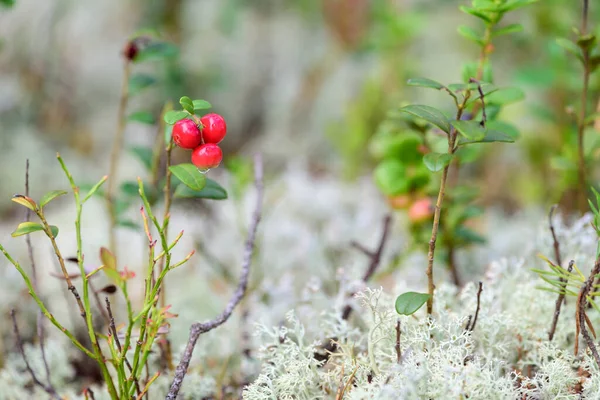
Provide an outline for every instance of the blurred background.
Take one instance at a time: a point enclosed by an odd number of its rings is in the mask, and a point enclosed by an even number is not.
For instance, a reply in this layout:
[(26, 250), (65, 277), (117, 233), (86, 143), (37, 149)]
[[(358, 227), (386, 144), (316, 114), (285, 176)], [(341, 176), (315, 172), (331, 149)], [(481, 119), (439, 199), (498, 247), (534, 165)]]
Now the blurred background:
[[(452, 0), (125, 0), (15, 0), (0, 0), (0, 17), (0, 240), (17, 258), (27, 256), (23, 241), (10, 238), (10, 233), (23, 218), (23, 210), (10, 201), (12, 194), (24, 192), (25, 161), (29, 159), (31, 196), (38, 199), (46, 191), (69, 187), (54, 156), (60, 151), (78, 183), (91, 185), (108, 172), (111, 149), (118, 123), (119, 100), (124, 77), (124, 49), (129, 40), (143, 33), (167, 44), (168, 58), (133, 66), (128, 87), (134, 94), (127, 107), (127, 115), (144, 110), (126, 124), (120, 166), (114, 179), (123, 184), (147, 173), (137, 149), (152, 147), (161, 129), (158, 123), (163, 105), (184, 96), (211, 101), (213, 110), (227, 119), (228, 135), (222, 146), (225, 158), (223, 167), (208, 173), (230, 193), (227, 201), (186, 201), (175, 205), (171, 226), (174, 234), (185, 228), (179, 256), (194, 248), (200, 253), (190, 270), (209, 278), (192, 284), (180, 270), (173, 280), (179, 294), (169, 299), (182, 311), (173, 328), (175, 348), (184, 342), (190, 322), (219, 311), (221, 303), (182, 310), (206, 292), (228, 293), (228, 281), (215, 265), (230, 266), (235, 277), (253, 196), (249, 166), (255, 151), (264, 154), (267, 191), (266, 214), (254, 285), (265, 292), (296, 286), (299, 302), (306, 287), (328, 291), (313, 280), (322, 273), (322, 282), (339, 280), (339, 275), (361, 276), (365, 260), (347, 250), (349, 241), (357, 238), (374, 245), (380, 233), (382, 216), (390, 211), (389, 200), (373, 183), (373, 171), (381, 160), (376, 141), (392, 111), (407, 103), (430, 104), (450, 113), (454, 104), (446, 94), (405, 85), (410, 77), (427, 77), (445, 83), (463, 82), (464, 64), (478, 61), (480, 49), (456, 32), (459, 24), (481, 29), (480, 21), (458, 10), (471, 2)], [(508, 14), (502, 24), (521, 23), (523, 30), (494, 40), (491, 58), (494, 85), (519, 88), (516, 100), (503, 106), (498, 117), (514, 130), (517, 143), (486, 145), (461, 171), (461, 180), (479, 188), (478, 205), (487, 212), (472, 225), (493, 241), (460, 258), (469, 278), (476, 275), (490, 259), (523, 244), (523, 232), (535, 229), (552, 203), (560, 203), (566, 215), (575, 210), (573, 188), (577, 186), (574, 110), (581, 106), (582, 66), (556, 43), (558, 37), (573, 37), (572, 27), (581, 25), (580, 2), (545, 0)], [(135, 228), (140, 201), (132, 199), (124, 206), (133, 223), (118, 230), (120, 262), (136, 269), (144, 266), (144, 235)], [(100, 198), (84, 212), (85, 251), (91, 255), (108, 244), (108, 221)], [(65, 253), (74, 252), (72, 200), (64, 195), (47, 212), (61, 230), (60, 243)], [(415, 234), (402, 211), (396, 214), (393, 241), (386, 256), (390, 271), (414, 258), (397, 259)], [(4, 261), (0, 262), (4, 291), (0, 296), (0, 308), (3, 314), (26, 298), (20, 278)], [(598, 124), (585, 127), (590, 184), (597, 182)], [(47, 242), (35, 236), (36, 256), (43, 268), (55, 268)], [(405, 271), (401, 279), (387, 284), (389, 288), (425, 284), (420, 271)], [(586, 105), (590, 114), (598, 108), (599, 78), (592, 76)], [(592, 3), (589, 28), (599, 32), (600, 8)], [(176, 149), (173, 163), (189, 162), (189, 153)], [(48, 296), (63, 283), (45, 277)], [(275, 271), (292, 271), (302, 278), (295, 282)], [(505, 217), (516, 214), (519, 224), (508, 229)], [(272, 314), (281, 316), (294, 303), (291, 299)], [(421, 254), (425, 249), (425, 241), (414, 244)], [(266, 309), (274, 306), (262, 297)], [(31, 305), (29, 320), (36, 317)], [(59, 306), (57, 313), (69, 314)]]

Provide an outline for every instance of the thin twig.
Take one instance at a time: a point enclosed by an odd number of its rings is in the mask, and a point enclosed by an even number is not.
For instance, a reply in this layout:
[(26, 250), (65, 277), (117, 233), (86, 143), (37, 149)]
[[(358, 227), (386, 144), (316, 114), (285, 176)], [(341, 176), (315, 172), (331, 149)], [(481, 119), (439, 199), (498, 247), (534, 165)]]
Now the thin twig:
[(400, 364), (402, 359), (401, 346), (400, 347), (401, 341), (400, 342), (401, 336), (401, 323), (400, 319), (397, 320), (396, 329), (396, 338), (395, 349), (397, 357), (397, 363)]
[(585, 312), (588, 300), (588, 295), (592, 288), (595, 276), (600, 273), (600, 258), (598, 258), (595, 263), (594, 267), (591, 272), (590, 275), (581, 289), (578, 297), (578, 301), (576, 313), (577, 327), (577, 333), (575, 341), (576, 344), (575, 349), (576, 356), (578, 352), (579, 330), (580, 331), (598, 366), (600, 367), (600, 356), (594, 343), (586, 327), (586, 317)]
[(482, 283), (480, 280), (477, 295), (477, 303), (475, 315), (470, 323), (467, 328), (467, 330), (472, 332), (474, 330), (478, 317), (478, 316), (480, 309), (480, 299), (483, 287)]
[(211, 330), (216, 328), (226, 322), (242, 299), (246, 291), (258, 225), (261, 218), (263, 198), (263, 170), (262, 157), (256, 154), (254, 162), (255, 182), (257, 194), (256, 204), (249, 230), (245, 248), (241, 274), (238, 286), (234, 294), (223, 312), (213, 320), (202, 323), (196, 323), (191, 326), (190, 331), (189, 339), (175, 372), (174, 378), (169, 391), (166, 397), (167, 400), (175, 400), (178, 394), (188, 369), (196, 343), (200, 335)]
[[(112, 311), (111, 304), (108, 298), (109, 297), (105, 297), (106, 307), (109, 319), (109, 327), (113, 335), (117, 348), (120, 354), (122, 352), (122, 348), (119, 337), (116, 327), (114, 317)], [(133, 377), (136, 388), (138, 395), (142, 392), (140, 388), (138, 378)], [(126, 364), (128, 368), (131, 372), (133, 371), (132, 367), (129, 361), (125, 355), (124, 359)]]
[(36, 385), (43, 389), (47, 393), (54, 398), (60, 400), (61, 398), (57, 393), (55, 389), (50, 384), (46, 385), (41, 382), (37, 377), (30, 364), (25, 353), (18, 326), (14, 308), (10, 312), (13, 325), (13, 329), (15, 336), (17, 346), (20, 353), (24, 361), (26, 368), (32, 379), (35, 385)]
[(553, 245), (556, 265), (562, 266), (562, 260), (560, 250), (560, 244), (557, 238), (552, 218), (555, 211), (558, 206), (557, 205), (553, 205), (550, 210), (548, 217), (549, 228), (553, 239)]
[[(391, 225), (392, 218), (389, 214), (384, 217), (383, 227), (379, 243), (377, 249), (374, 251), (369, 250), (365, 247), (355, 241), (351, 242), (352, 247), (356, 248), (362, 252), (370, 258), (369, 265), (362, 278), (362, 281), (366, 283), (373, 276), (381, 262), (381, 258), (388, 238)], [(352, 312), (352, 308), (350, 305), (346, 305), (342, 313), (342, 319), (347, 320)]]
[[(567, 284), (568, 279), (563, 279), (562, 276), (559, 280), (563, 283), (561, 287), (563, 292), (559, 294), (555, 304), (555, 309), (551, 326), (549, 333), (549, 341), (552, 341), (554, 336), (558, 321), (561, 309), (565, 296), (565, 292)], [(569, 273), (573, 270), (574, 260), (569, 261), (568, 271)]]
[[(587, 206), (586, 201), (587, 184), (585, 154), (584, 144), (585, 122), (587, 114), (587, 104), (591, 71), (591, 51), (590, 46), (586, 46), (582, 48), (583, 78), (583, 85), (581, 93), (581, 104), (577, 124), (578, 169), (578, 181), (579, 185), (578, 198), (578, 204), (581, 214), (585, 212)], [(585, 36), (587, 32), (587, 28), (589, 9), (589, 5), (588, 0), (583, 0), (582, 19), (580, 36)]]

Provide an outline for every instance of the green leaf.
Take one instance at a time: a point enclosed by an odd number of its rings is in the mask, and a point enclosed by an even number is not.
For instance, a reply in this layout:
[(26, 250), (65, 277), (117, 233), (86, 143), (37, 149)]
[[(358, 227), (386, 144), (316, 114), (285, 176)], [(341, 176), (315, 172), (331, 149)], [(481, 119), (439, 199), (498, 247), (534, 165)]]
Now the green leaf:
[(477, 141), (483, 139), (485, 136), (485, 128), (481, 126), (479, 122), (471, 120), (458, 120), (454, 121), (451, 121), (452, 126), (463, 136), (468, 139)]
[(16, 237), (24, 235), (38, 231), (43, 231), (44, 229), (43, 225), (39, 224), (40, 223), (28, 222), (23, 222), (18, 225), (16, 229), (11, 235), (12, 237)]
[(151, 149), (149, 148), (139, 146), (135, 146), (130, 148), (129, 147), (129, 151), (138, 158), (148, 171), (152, 169), (152, 162), (153, 154)]
[(176, 122), (185, 118), (189, 115), (189, 113), (185, 111), (179, 111), (173, 110), (166, 113), (165, 113), (163, 118), (166, 123), (170, 125), (172, 125), (176, 123)]
[(21, 205), (26, 207), (33, 211), (35, 211), (35, 210), (37, 206), (34, 200), (26, 196), (22, 195), (15, 195), (10, 199), (14, 202)]
[(504, 105), (516, 102), (523, 100), (525, 96), (524, 92), (520, 89), (515, 87), (509, 87), (507, 88), (501, 88), (486, 96), (485, 97), (486, 101), (486, 105)]
[(424, 293), (412, 292), (404, 293), (397, 297), (395, 304), (395, 308), (398, 314), (408, 316), (413, 314), (421, 308), (429, 299), (431, 295)]
[(512, 11), (519, 8), (532, 4), (537, 2), (537, 0), (509, 0), (499, 7), (499, 10), (502, 12)]
[(51, 201), (60, 196), (67, 194), (67, 192), (63, 190), (57, 190), (46, 193), (41, 199), (40, 202), (40, 207), (42, 208)]
[(440, 111), (435, 108), (429, 106), (423, 105), (411, 105), (400, 108), (402, 109), (399, 110), (423, 119), (432, 124), (438, 127), (444, 131), (444, 132), (449, 133), (451, 129), (450, 123), (444, 114)]
[(472, 139), (463, 138), (459, 139), (459, 145), (466, 145), (476, 143), (488, 143), (497, 142), (512, 143), (516, 140), (511, 136), (507, 134), (497, 130), (487, 130), (484, 137), (478, 140)]
[(486, 127), (488, 131), (499, 131), (515, 140), (519, 138), (520, 135), (518, 129), (513, 125), (507, 122), (497, 120), (489, 121), (489, 119), (486, 123)]
[(137, 223), (133, 221), (129, 220), (119, 220), (117, 224), (118, 226), (134, 230), (139, 231), (142, 229), (140, 225)]
[(565, 38), (556, 38), (556, 43), (568, 52), (576, 56), (579, 60), (583, 62), (583, 57), (581, 49), (573, 42), (572, 41)]
[(165, 135), (165, 143), (171, 143), (172, 137), (172, 135), (173, 125), (167, 124), (165, 124), (164, 137)]
[(137, 74), (132, 76), (129, 80), (128, 87), (129, 96), (133, 96), (137, 94), (144, 89), (150, 86), (156, 82), (155, 78), (147, 74)]
[(427, 154), (423, 157), (423, 161), (425, 165), (430, 171), (435, 172), (440, 171), (450, 164), (452, 159), (452, 155), (445, 153), (438, 153), (432, 152)]
[(133, 61), (137, 63), (147, 61), (162, 60), (168, 58), (172, 58), (177, 56), (179, 52), (178, 48), (174, 45), (170, 43), (164, 42), (156, 42), (148, 45), (141, 49), (142, 50), (138, 53)]
[(50, 229), (53, 236), (55, 239), (58, 235), (59, 231), (58, 227), (54, 226), (55, 225), (50, 225)]
[(215, 181), (211, 179), (206, 179), (206, 185), (201, 191), (196, 191), (191, 189), (185, 185), (178, 185), (174, 193), (174, 197), (179, 198), (201, 198), (217, 200), (224, 200), (228, 198), (227, 191)]
[(189, 97), (185, 96), (184, 96), (180, 98), (179, 102), (183, 109), (189, 113), (192, 114), (194, 114), (194, 107), (192, 101)]
[(480, 45), (484, 45), (484, 42), (479, 33), (478, 33), (473, 29), (469, 27), (464, 25), (460, 25), (457, 29), (458, 33), (462, 36), (469, 40), (470, 40)]
[(520, 24), (514, 23), (516, 24), (511, 24), (501, 28), (499, 28), (493, 31), (493, 36), (495, 37), (507, 34), (513, 33), (520, 32), (523, 30), (523, 26)]
[[(104, 194), (100, 189), (103, 184), (105, 183), (108, 178), (108, 176), (104, 176), (99, 182), (94, 185), (85, 185), (87, 190), (87, 188), (89, 188), (87, 193), (84, 198), (83, 197), (82, 203), (84, 203), (91, 197), (96, 194), (103, 196)], [(81, 190), (84, 187), (80, 187)]]
[(488, 23), (492, 21), (489, 16), (487, 16), (484, 12), (477, 10), (477, 9), (464, 6), (460, 6), (459, 9), (463, 12), (479, 18)]
[(151, 112), (147, 111), (138, 111), (129, 115), (127, 119), (129, 121), (135, 122), (139, 122), (145, 124), (153, 125), (156, 121), (154, 116)]
[(16, 1), (17, 0), (0, 0), (0, 4), (5, 7), (9, 8), (15, 5)]
[(477, 9), (485, 11), (497, 12), (499, 9), (499, 5), (495, 2), (491, 0), (473, 0), (472, 2), (472, 6), (476, 9)]
[(169, 167), (169, 169), (180, 181), (191, 189), (196, 191), (200, 191), (205, 187), (206, 183), (206, 179), (205, 175), (200, 172), (193, 164), (181, 164)]
[(201, 110), (213, 108), (210, 102), (203, 100), (199, 99), (197, 100), (193, 100), (193, 109), (196, 110)]
[(116, 270), (117, 266), (116, 262), (116, 258), (112, 252), (106, 248), (105, 247), (101, 247), (100, 252), (100, 259), (102, 263), (105, 267), (105, 269), (109, 269)]
[(376, 184), (385, 195), (391, 196), (407, 192), (409, 188), (409, 181), (406, 177), (406, 168), (401, 162), (396, 159), (383, 160), (375, 169), (374, 174), (374, 179)]
[(407, 85), (411, 86), (415, 86), (435, 89), (440, 90), (446, 87), (442, 84), (433, 80), (426, 78), (412, 78), (407, 81)]

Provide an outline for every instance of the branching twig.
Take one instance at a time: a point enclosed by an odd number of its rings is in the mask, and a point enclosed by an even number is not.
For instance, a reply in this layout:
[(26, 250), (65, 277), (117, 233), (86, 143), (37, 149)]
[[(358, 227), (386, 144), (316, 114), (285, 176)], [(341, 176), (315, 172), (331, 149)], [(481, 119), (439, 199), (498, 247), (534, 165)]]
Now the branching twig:
[(167, 400), (175, 400), (178, 394), (188, 369), (196, 343), (200, 335), (218, 327), (227, 321), (244, 296), (246, 291), (256, 236), (257, 228), (261, 217), (263, 198), (263, 169), (262, 158), (260, 155), (256, 155), (254, 160), (255, 184), (257, 192), (257, 200), (246, 242), (242, 266), (242, 270), (238, 286), (234, 294), (223, 312), (213, 320), (206, 322), (193, 324), (190, 329), (190, 333), (188, 341), (180, 361), (176, 369), (174, 378), (169, 391), (166, 397)]
[(598, 258), (595, 263), (594, 267), (591, 272), (589, 277), (581, 288), (578, 298), (576, 313), (576, 327), (577, 329), (575, 343), (575, 355), (577, 355), (578, 351), (579, 331), (581, 333), (597, 364), (600, 368), (600, 356), (594, 343), (586, 327), (586, 316), (585, 311), (587, 307), (588, 299), (588, 295), (592, 288), (595, 277), (600, 273), (600, 258)]
[[(385, 215), (381, 237), (377, 249), (374, 251), (369, 250), (361, 244), (354, 241), (351, 242), (351, 246), (356, 248), (370, 258), (369, 265), (362, 278), (363, 282), (368, 282), (375, 272), (380, 264), (383, 251), (388, 238), (392, 219), (391, 215)], [(348, 319), (352, 311), (352, 307), (348, 305), (343, 309), (342, 316), (344, 320)]]
[[(558, 320), (565, 295), (564, 289), (566, 290), (567, 283), (567, 279), (563, 279), (562, 277), (558, 279), (562, 282), (562, 287), (563, 292), (559, 294), (555, 304), (555, 310), (551, 326), (549, 333), (549, 341), (552, 341), (554, 336), (557, 325)], [(574, 260), (569, 261), (568, 271), (569, 273), (573, 270)]]
[(477, 295), (477, 304), (476, 311), (472, 320), (470, 318), (466, 330), (469, 331), (473, 331), (475, 327), (480, 309), (480, 297), (482, 292), (483, 286), (481, 281), (480, 280)]
[(33, 380), (34, 384), (38, 386), (48, 393), (52, 398), (60, 400), (61, 398), (57, 393), (55, 389), (50, 384), (46, 385), (41, 382), (37, 377), (30, 364), (25, 353), (19, 330), (15, 314), (15, 310), (13, 308), (10, 313), (13, 325), (13, 329), (15, 336), (17, 346), (20, 353), (24, 361), (27, 370)]

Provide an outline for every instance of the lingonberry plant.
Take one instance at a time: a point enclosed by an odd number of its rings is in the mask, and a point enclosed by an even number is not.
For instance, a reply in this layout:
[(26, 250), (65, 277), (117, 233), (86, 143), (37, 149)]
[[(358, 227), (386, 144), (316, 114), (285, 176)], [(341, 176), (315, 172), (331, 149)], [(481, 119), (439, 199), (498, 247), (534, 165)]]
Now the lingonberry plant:
[[(169, 319), (176, 317), (166, 303), (164, 282), (168, 273), (185, 264), (194, 255), (194, 249), (180, 261), (172, 260), (172, 252), (183, 235), (183, 230), (172, 240), (168, 239), (171, 199), (184, 198), (225, 199), (228, 193), (217, 183), (205, 177), (207, 170), (220, 165), (223, 155), (217, 143), (223, 140), (226, 134), (226, 123), (222, 116), (213, 113), (200, 117), (197, 113), (212, 107), (206, 100), (192, 100), (184, 95), (180, 100), (183, 111), (170, 110), (169, 104), (163, 107), (155, 149), (136, 148), (133, 152), (143, 161), (150, 175), (150, 183), (139, 177), (136, 182), (124, 182), (118, 197), (114, 195), (115, 177), (124, 137), (125, 120), (155, 124), (154, 114), (146, 111), (137, 111), (125, 118), (125, 112), (129, 96), (154, 83), (154, 79), (146, 75), (130, 75), (131, 63), (152, 59), (164, 59), (172, 56), (175, 48), (168, 43), (155, 41), (148, 36), (137, 36), (128, 43), (123, 52), (125, 60), (125, 76), (116, 138), (110, 165), (111, 176), (105, 176), (86, 190), (84, 185), (77, 184), (63, 159), (57, 154), (58, 160), (70, 185), (75, 203), (76, 214), (75, 225), (77, 253), (74, 259), (80, 270), (76, 273), (69, 272), (67, 264), (70, 259), (61, 252), (56, 240), (60, 228), (49, 223), (45, 213), (52, 200), (68, 193), (62, 190), (51, 191), (37, 201), (26, 195), (15, 195), (11, 200), (35, 213), (39, 221), (20, 223), (11, 236), (18, 237), (40, 231), (47, 235), (61, 268), (60, 278), (65, 281), (66, 289), (71, 292), (85, 325), (91, 348), (86, 347), (74, 332), (68, 329), (49, 311), (28, 274), (0, 243), (0, 250), (21, 275), (31, 295), (44, 315), (82, 352), (97, 363), (111, 399), (142, 399), (163, 369), (174, 369), (168, 341), (158, 341), (169, 332)], [(129, 291), (129, 281), (136, 278), (135, 273), (120, 265), (113, 232), (118, 225), (135, 228), (137, 223), (122, 220), (124, 210), (130, 205), (141, 201), (140, 222), (147, 241), (147, 267), (144, 272), (143, 304), (135, 311)], [(99, 247), (99, 258), (102, 264), (96, 268), (89, 268), (83, 253), (82, 222), (82, 207), (95, 195), (104, 195), (111, 220), (110, 248)], [(227, 320), (245, 293), (255, 233), (260, 215), (260, 191), (254, 221), (249, 231), (244, 269), (238, 290), (225, 311), (214, 321), (195, 324), (190, 333), (190, 344), (181, 358), (169, 396), (176, 397), (187, 370), (195, 343), (199, 335), (218, 326)], [(109, 296), (102, 303), (99, 293), (121, 294), (125, 301), (127, 320), (123, 323), (116, 322)], [(163, 367), (150, 376), (143, 377), (143, 371), (148, 371), (148, 358), (159, 344), (164, 361)], [(171, 151), (174, 144), (193, 151), (191, 155), (192, 163), (171, 165)], [(153, 211), (161, 190), (164, 194), (164, 215), (161, 221)], [(102, 273), (112, 283), (97, 291), (92, 281)], [(101, 333), (94, 323), (94, 315), (99, 311), (105, 319), (106, 333)], [(262, 172), (259, 159), (256, 160), (255, 169), (257, 187), (261, 187)], [(162, 180), (159, 171), (163, 155), (165, 159)], [(58, 396), (51, 387), (47, 393)], [(102, 189), (106, 182), (109, 186), (103, 194)], [(79, 280), (81, 290), (75, 284)]]
[[(522, 92), (516, 88), (499, 88), (493, 85), (493, 77), (490, 56), (494, 50), (493, 39), (523, 29), (520, 24), (499, 25), (507, 13), (535, 2), (535, 0), (474, 0), (471, 7), (460, 6), (462, 11), (477, 18), (483, 26), (483, 31), (478, 31), (466, 26), (459, 26), (458, 33), (480, 46), (480, 54), (477, 62), (466, 64), (463, 69), (463, 83), (445, 85), (427, 78), (409, 79), (408, 85), (433, 89), (445, 92), (453, 100), (454, 110), (451, 115), (428, 105), (407, 105), (391, 113), (389, 118), (383, 124), (371, 147), (382, 160), (374, 172), (375, 181), (393, 207), (403, 208), (408, 207), (414, 237), (417, 243), (427, 240), (429, 244), (427, 260), (428, 295), (419, 297), (423, 304), (427, 300), (427, 314), (432, 315), (434, 290), (433, 267), (438, 236), (442, 243), (448, 266), (456, 285), (461, 284), (454, 256), (457, 247), (482, 242), (482, 237), (468, 227), (469, 220), (481, 214), (482, 210), (471, 203), (477, 198), (477, 190), (458, 183), (458, 171), (461, 165), (477, 160), (483, 151), (475, 146), (482, 143), (503, 142), (513, 142), (517, 134), (515, 128), (498, 118), (502, 107), (523, 97)], [(439, 184), (431, 181), (429, 174), (441, 172)], [(435, 204), (427, 200), (430, 192), (437, 193)], [(400, 296), (397, 305), (397, 310), (403, 309)]]

